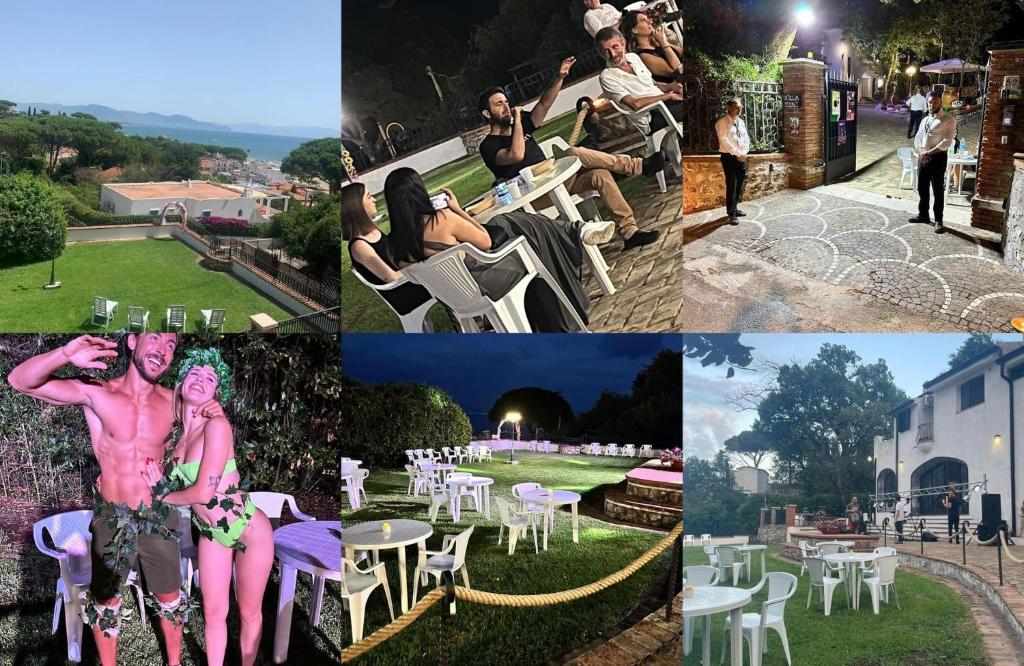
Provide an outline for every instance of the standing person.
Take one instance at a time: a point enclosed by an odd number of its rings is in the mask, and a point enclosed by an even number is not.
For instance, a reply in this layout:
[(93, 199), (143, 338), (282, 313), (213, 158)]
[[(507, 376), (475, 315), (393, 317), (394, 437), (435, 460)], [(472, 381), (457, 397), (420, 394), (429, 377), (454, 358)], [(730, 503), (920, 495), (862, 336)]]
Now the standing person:
[(190, 506), (193, 520), (202, 535), (198, 543), (198, 564), (203, 601), (204, 629), (207, 665), (221, 666), (224, 662), (228, 639), (227, 620), (234, 577), (234, 597), (239, 606), (241, 661), (243, 666), (255, 664), (262, 631), (264, 593), (274, 559), (273, 529), (268, 518), (241, 488), (241, 478), (236, 464), (232, 428), (222, 413), (212, 417), (204, 416), (199, 407), (211, 401), (229, 402), (231, 395), (231, 371), (216, 349), (188, 350), (178, 372), (173, 413), (179, 437), (172, 445), (172, 466), (168, 479), (157, 464), (149, 460), (142, 475), (164, 503)]
[(915, 149), (919, 157), (918, 176), (919, 211), (917, 217), (909, 219), (911, 223), (929, 223), (929, 187), (934, 198), (935, 233), (944, 233), (943, 219), (945, 175), (947, 164), (947, 151), (954, 141), (956, 130), (956, 126), (954, 118), (942, 110), (942, 99), (940, 95), (933, 95), (930, 100), (930, 113), (922, 123), (915, 137)]
[(591, 37), (594, 37), (598, 31), (605, 27), (616, 27), (619, 25), (622, 15), (620, 11), (610, 4), (602, 4), (601, 0), (583, 0), (583, 3), (587, 10), (584, 15), (584, 27)]
[[(93, 604), (87, 611), (102, 666), (117, 665), (117, 641), (121, 626), (121, 594), (128, 572), (139, 568), (149, 592), (156, 598), (169, 666), (180, 664), (184, 609), (181, 592), (180, 553), (178, 538), (180, 515), (178, 510), (154, 498), (149, 484), (142, 478), (148, 460), (163, 460), (165, 444), (172, 430), (172, 391), (158, 383), (170, 365), (179, 341), (176, 333), (145, 333), (125, 338), (131, 360), (125, 373), (104, 382), (89, 376), (66, 379), (57, 378), (53, 373), (69, 364), (80, 369), (106, 370), (105, 360), (118, 358), (116, 342), (87, 335), (74, 339), (62, 347), (28, 359), (12, 370), (7, 380), (14, 389), (54, 406), (81, 406), (89, 429), (92, 448), (104, 482), (97, 484), (93, 518), (90, 524), (91, 544), (91, 577), (89, 589)], [(219, 406), (209, 401), (195, 408), (207, 417), (221, 414)], [(106, 549), (117, 541), (123, 547), (111, 564)]]
[(726, 192), (726, 206), (730, 225), (738, 225), (738, 218), (747, 215), (737, 207), (742, 198), (747, 172), (747, 156), (749, 152), (750, 142), (745, 124), (740, 116), (743, 108), (739, 98), (729, 100), (726, 114), (716, 122), (715, 127), (719, 145), (720, 157), (725, 178)]
[(927, 92), (927, 87), (923, 87), (906, 101), (910, 111), (910, 115), (907, 138), (912, 138), (917, 134), (923, 117), (928, 108), (928, 101), (924, 94)]
[(904, 541), (903, 531), (908, 512), (908, 508), (904, 503), (900, 496), (896, 495), (895, 501), (896, 500), (894, 512), (894, 521), (897, 534), (897, 543), (903, 543)]
[(943, 500), (943, 505), (947, 510), (947, 523), (949, 543), (953, 543), (955, 537), (956, 544), (960, 544), (959, 537), (960, 509), (964, 501), (956, 491), (954, 486), (950, 483), (949, 491)]

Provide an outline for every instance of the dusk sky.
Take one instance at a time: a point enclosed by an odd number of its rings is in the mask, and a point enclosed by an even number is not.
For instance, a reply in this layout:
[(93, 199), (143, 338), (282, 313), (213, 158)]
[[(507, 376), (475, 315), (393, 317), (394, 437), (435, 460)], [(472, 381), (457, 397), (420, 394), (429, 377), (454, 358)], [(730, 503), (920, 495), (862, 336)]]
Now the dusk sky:
[(187, 115), (201, 121), (338, 127), (340, 107), (340, 3), (329, 0), (249, 0), (244, 3), (218, 3), (201, 0), (105, 0), (96, 3), (77, 0), (35, 0), (4, 3), (0, 60), (7, 74), (0, 85), (0, 99), (24, 102), (103, 105), (122, 110)]
[(475, 430), (488, 428), (486, 413), (501, 394), (513, 388), (535, 386), (561, 392), (576, 413), (589, 409), (603, 388), (628, 394), (635, 374), (663, 349), (681, 350), (681, 337), (674, 335), (568, 335), (564, 334), (500, 335), (364, 335), (350, 334), (343, 337), (343, 371), (350, 376), (368, 383), (411, 381), (435, 385), (449, 392), (470, 416)]
[[(922, 384), (948, 369), (948, 358), (967, 336), (962, 334), (744, 334), (740, 336), (740, 343), (754, 347), (752, 369), (760, 360), (769, 359), (787, 363), (797, 362), (802, 365), (814, 357), (823, 343), (841, 344), (855, 351), (864, 363), (872, 363), (880, 358), (885, 360), (896, 384), (912, 398), (922, 393)], [(686, 457), (710, 458), (719, 450), (726, 439), (748, 428), (754, 421), (756, 413), (752, 411), (739, 412), (725, 400), (727, 396), (742, 388), (745, 383), (755, 382), (759, 374), (739, 368), (733, 378), (726, 378), (727, 366), (701, 368), (700, 361), (684, 358), (683, 400), (684, 404), (683, 446)], [(1022, 341), (1019, 334), (993, 335), (997, 341)]]

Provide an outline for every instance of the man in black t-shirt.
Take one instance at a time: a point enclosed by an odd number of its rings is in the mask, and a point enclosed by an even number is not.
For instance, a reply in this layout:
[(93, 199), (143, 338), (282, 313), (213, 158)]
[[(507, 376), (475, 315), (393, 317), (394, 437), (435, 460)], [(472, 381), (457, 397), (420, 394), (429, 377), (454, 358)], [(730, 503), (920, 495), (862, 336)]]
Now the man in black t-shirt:
[(955, 537), (957, 545), (959, 542), (959, 537), (960, 531), (959, 527), (961, 506), (963, 501), (953, 485), (950, 485), (949, 492), (942, 502), (947, 511), (947, 522), (949, 541), (951, 544)]
[[(511, 107), (503, 90), (499, 88), (488, 89), (480, 97), (479, 110), (489, 125), (490, 132), (480, 144), (479, 151), (484, 162), (499, 181), (511, 179), (519, 175), (521, 169), (542, 162), (547, 158), (532, 135), (542, 124), (575, 60), (571, 57), (562, 62), (558, 77), (540, 98), (531, 111), (527, 112), (518, 107)], [(664, 157), (660, 152), (649, 158), (642, 159), (624, 155), (613, 155), (590, 149), (571, 147), (566, 153), (581, 159), (581, 169), (564, 184), (572, 195), (596, 189), (610, 210), (618, 231), (624, 240), (624, 250), (647, 245), (658, 239), (659, 231), (639, 231), (632, 209), (625, 200), (611, 173), (652, 176), (664, 168)], [(552, 205), (549, 197), (543, 196), (533, 203), (539, 209)]]

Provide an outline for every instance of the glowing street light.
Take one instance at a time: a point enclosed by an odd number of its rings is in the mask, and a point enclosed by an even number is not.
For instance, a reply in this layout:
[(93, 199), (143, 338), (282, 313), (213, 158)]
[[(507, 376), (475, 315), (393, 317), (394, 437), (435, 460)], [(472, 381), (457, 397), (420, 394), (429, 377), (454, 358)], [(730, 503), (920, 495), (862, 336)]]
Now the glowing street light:
[(798, 2), (794, 9), (794, 16), (799, 27), (807, 27), (815, 23), (815, 16), (813, 10), (807, 2)]
[(504, 421), (513, 423), (513, 442), (510, 448), (510, 457), (507, 463), (510, 464), (518, 464), (514, 457), (515, 445), (517, 440), (518, 428), (518, 424), (522, 419), (521, 414), (517, 411), (510, 411), (505, 416)]

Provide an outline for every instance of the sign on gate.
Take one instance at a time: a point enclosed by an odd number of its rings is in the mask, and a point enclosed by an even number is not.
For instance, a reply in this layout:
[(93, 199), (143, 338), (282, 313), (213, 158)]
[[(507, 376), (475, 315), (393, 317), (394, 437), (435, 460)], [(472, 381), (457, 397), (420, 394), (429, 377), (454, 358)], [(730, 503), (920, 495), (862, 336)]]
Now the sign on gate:
[(855, 82), (838, 79), (826, 78), (825, 98), (827, 103), (824, 112), (823, 130), (824, 134), (825, 184), (831, 184), (852, 173), (856, 169), (857, 101), (857, 86)]

